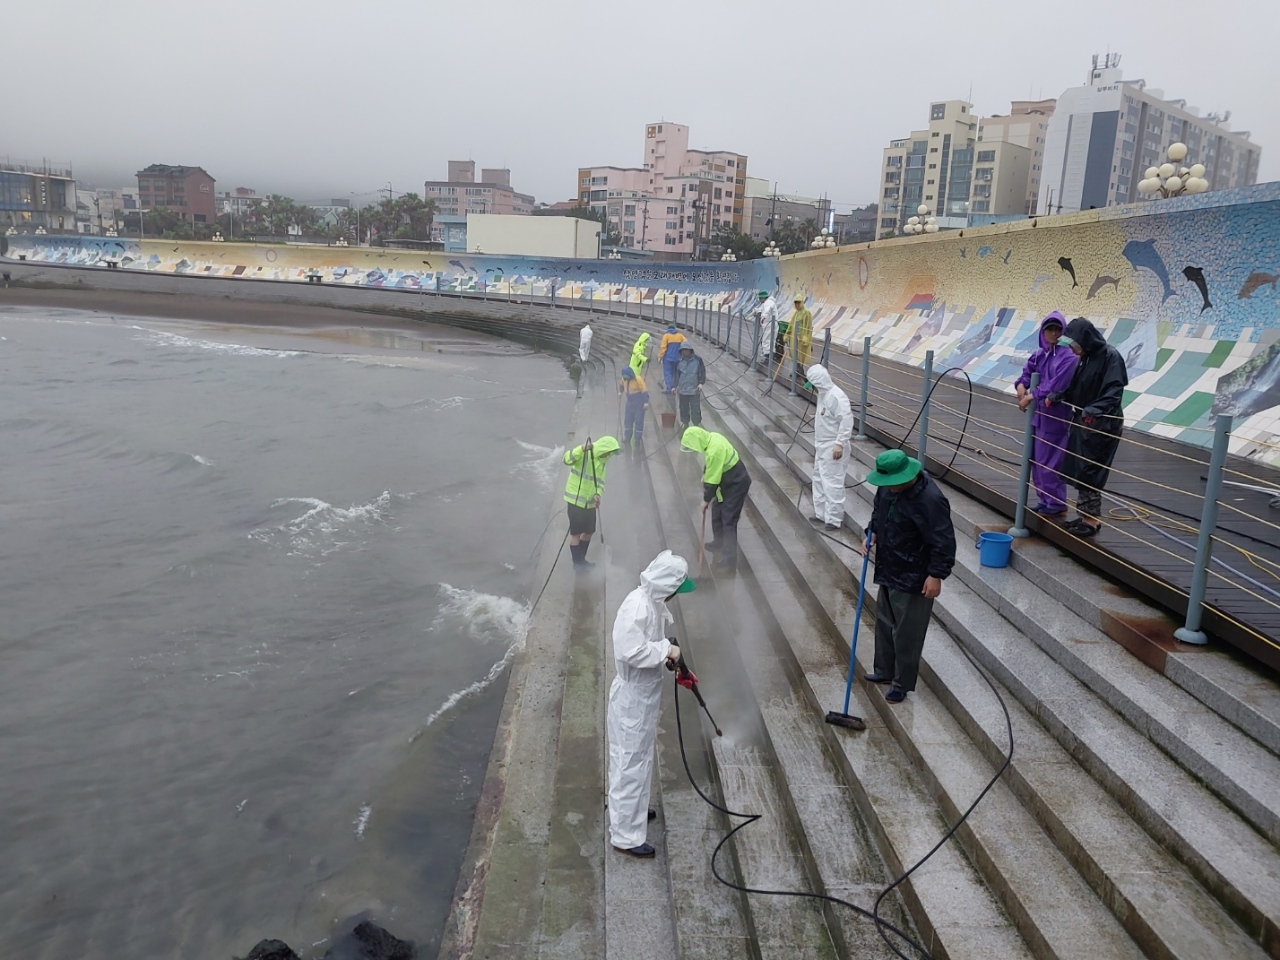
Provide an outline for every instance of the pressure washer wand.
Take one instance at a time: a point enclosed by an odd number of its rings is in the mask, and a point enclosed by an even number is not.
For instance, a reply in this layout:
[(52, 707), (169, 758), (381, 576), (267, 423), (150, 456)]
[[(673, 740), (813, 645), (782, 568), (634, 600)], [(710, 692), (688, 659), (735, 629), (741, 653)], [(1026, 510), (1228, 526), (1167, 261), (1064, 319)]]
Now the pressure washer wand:
[(669, 658), (666, 662), (667, 669), (675, 672), (675, 679), (678, 686), (683, 686), (691, 691), (713, 727), (717, 736), (724, 736), (712, 716), (700, 692), (696, 675), (689, 669), (682, 653), (673, 663)]

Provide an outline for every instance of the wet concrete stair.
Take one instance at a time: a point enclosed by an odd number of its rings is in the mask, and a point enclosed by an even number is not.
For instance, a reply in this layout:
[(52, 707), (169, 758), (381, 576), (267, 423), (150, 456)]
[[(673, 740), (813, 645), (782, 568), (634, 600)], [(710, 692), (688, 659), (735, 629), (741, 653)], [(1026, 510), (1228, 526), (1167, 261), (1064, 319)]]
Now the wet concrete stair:
[[(1003, 717), (992, 710), (994, 699), (955, 645), (958, 640), (996, 675), (1010, 704), (1018, 748), (1004, 787), (1036, 827), (1149, 956), (1264, 955), (1254, 939), (1274, 953), (1279, 867), (1274, 846), (1220, 796), (1256, 796), (1239, 784), (1217, 784), (1217, 797), (1180, 764), (1176, 754), (1210, 728), (1224, 751), (1237, 751), (1265, 770), (1275, 758), (1167, 679), (1127, 656), (1113, 667), (1122, 676), (1145, 670), (1144, 681), (1179, 704), (1181, 723), (1151, 711), (1145, 728), (1115, 710), (1068, 667), (1087, 673), (1082, 662), (1061, 664), (1040, 647), (1037, 632), (1072, 637), (1075, 649), (1118, 648), (1083, 619), (1064, 628), (1063, 617), (1076, 615), (1014, 570), (983, 569), (964, 545), (979, 520), (996, 521), (948, 490), (961, 536), (960, 563), (939, 601), (922, 672), (929, 690), (907, 702), (910, 710), (888, 708), (876, 690), (869, 695), (890, 723), (900, 717), (899, 735), (940, 790), (947, 791), (943, 767), (932, 767), (927, 740), (956, 740), (995, 763), (1006, 742)], [(854, 556), (809, 529), (797, 536), (775, 536), (801, 517), (789, 503), (812, 455), (801, 440), (785, 463), (780, 459), (794, 431), (779, 422), (785, 407), (776, 399), (761, 403), (748, 384), (725, 419), (727, 431), (759, 454), (752, 476), (772, 489), (770, 498), (752, 494), (760, 511), (774, 505), (761, 531), (775, 534), (768, 543), (819, 584), (832, 559), (853, 568)], [(974, 846), (973, 855), (993, 889), (1009, 885), (1001, 900), (1017, 919), (1015, 875)], [(838, 593), (829, 586), (812, 591), (834, 622), (848, 623), (848, 612), (828, 599)], [(846, 503), (851, 526), (866, 518), (870, 505), (856, 494)], [(1027, 913), (1019, 926), (1033, 943), (1032, 929), (1044, 929)], [(1228, 759), (1217, 755), (1212, 770), (1219, 776)], [(1152, 737), (1152, 723), (1164, 726), (1169, 735)], [(977, 824), (964, 842), (976, 842)], [(870, 644), (862, 651), (870, 664)]]
[[(772, 858), (801, 859), (802, 869), (789, 870), (785, 881), (760, 858), (746, 866), (746, 884), (776, 889), (820, 891), (852, 901), (868, 911), (890, 879), (924, 854), (947, 829), (942, 813), (913, 775), (909, 759), (882, 726), (843, 744), (817, 713), (789, 645), (816, 636), (812, 615), (797, 607), (781, 608), (796, 595), (794, 588), (778, 566), (754, 573), (769, 558), (758, 554), (756, 564), (737, 578), (714, 578), (722, 617), (730, 625), (764, 730), (762, 754), (779, 774), (780, 804), (737, 808), (767, 813), (764, 820), (744, 828), (733, 843), (760, 843), (751, 832), (769, 828), (769, 819), (792, 820), (785, 844), (767, 843)], [(953, 957), (1032, 956), (957, 847), (947, 847), (902, 890), (913, 915), (926, 920), (917, 936), (934, 955)], [(668, 504), (663, 527), (670, 545), (696, 553), (696, 535), (691, 520), (701, 499), (697, 458), (677, 455), (673, 443), (664, 448), (681, 476), (679, 487), (668, 487), (655, 475), (654, 490)], [(892, 956), (870, 920), (841, 905), (829, 904), (825, 910), (827, 925), (843, 957)], [(795, 912), (794, 902), (753, 895), (747, 899), (754, 918), (765, 912)], [(909, 925), (902, 909), (891, 896), (884, 907), (884, 917), (901, 928)], [(842, 684), (843, 669), (836, 655), (828, 662), (830, 684)], [(717, 760), (736, 773), (743, 766), (737, 756), (718, 751)], [(718, 672), (729, 666), (723, 654), (712, 661)], [(818, 642), (815, 647), (834, 654), (834, 644)], [(734, 716), (739, 726), (743, 721), (741, 709)]]

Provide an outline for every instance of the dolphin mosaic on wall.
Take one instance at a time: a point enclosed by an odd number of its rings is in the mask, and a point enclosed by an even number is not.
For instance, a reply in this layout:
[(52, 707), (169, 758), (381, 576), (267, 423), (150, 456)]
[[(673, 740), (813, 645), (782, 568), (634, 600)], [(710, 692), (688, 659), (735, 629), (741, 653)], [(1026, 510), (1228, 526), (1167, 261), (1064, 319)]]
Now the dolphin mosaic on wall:
[(1153, 273), (1162, 284), (1164, 292), (1163, 300), (1167, 300), (1175, 295), (1170, 283), (1166, 265), (1156, 249), (1154, 239), (1139, 241), (1130, 241), (1125, 244), (1122, 253), (1136, 272), (1140, 269), (1146, 269)]
[(1075, 270), (1071, 258), (1063, 256), (1059, 258), (1057, 262), (1061, 269), (1069, 274), (1072, 280), (1072, 287), (1074, 288), (1079, 286), (1076, 276)]
[(1201, 312), (1212, 307), (1208, 293), (1207, 282), (1203, 271), (1200, 267), (1188, 265), (1182, 272), (1185, 277), (1197, 287), (1203, 299), (1203, 304), (1201, 308)]
[[(1231, 379), (1242, 365), (1273, 347), (1280, 330), (1280, 207), (1280, 183), (976, 228), (854, 247), (729, 264), (650, 261), (569, 260), (457, 253), (452, 260), (402, 253), (401, 258), (427, 268), (422, 274), (390, 266), (396, 256), (377, 249), (278, 245), (181, 243), (73, 236), (9, 237), (9, 257), (86, 267), (110, 260), (146, 272), (296, 281), (317, 273), (325, 283), (422, 291), (480, 291), (480, 277), (489, 296), (556, 297), (600, 304), (700, 302), (749, 311), (759, 290), (805, 290), (817, 334), (830, 329), (833, 349), (855, 351), (869, 335), (876, 355), (916, 365), (933, 349), (936, 362), (960, 362), (976, 383), (1007, 391), (1034, 343), (1040, 320), (1051, 310), (1090, 318), (1131, 363), (1126, 403), (1136, 430), (1163, 424), (1162, 434), (1203, 445), (1212, 437), (1211, 403), (1234, 396)], [(1280, 464), (1280, 430), (1269, 412), (1279, 394), (1259, 372), (1248, 398), (1229, 401), (1241, 417), (1233, 431), (1233, 452)]]

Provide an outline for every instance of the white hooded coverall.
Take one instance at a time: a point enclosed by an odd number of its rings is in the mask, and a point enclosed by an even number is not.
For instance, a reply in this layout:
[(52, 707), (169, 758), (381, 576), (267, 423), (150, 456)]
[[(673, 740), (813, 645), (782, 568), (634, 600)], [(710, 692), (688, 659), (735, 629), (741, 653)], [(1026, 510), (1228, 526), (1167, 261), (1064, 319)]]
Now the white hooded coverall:
[(626, 596), (620, 606), (614, 624), (612, 636), (617, 673), (610, 690), (607, 714), (607, 731), (609, 746), (608, 795), (610, 840), (613, 846), (628, 850), (646, 843), (647, 819), (662, 688), (668, 673), (664, 665), (671, 646), (665, 635), (673, 619), (664, 601), (686, 580), (687, 562), (667, 549), (658, 555), (641, 575), (641, 585)]
[(588, 361), (589, 357), (590, 347), (593, 333), (589, 325), (584, 325), (580, 332), (580, 343), (579, 352), (580, 360), (584, 363)]
[[(844, 514), (846, 465), (854, 422), (850, 401), (844, 391), (837, 387), (825, 367), (817, 363), (808, 368), (807, 379), (819, 391), (815, 416), (815, 460), (812, 477), (812, 494), (815, 516), (829, 524), (843, 524)], [(834, 459), (834, 452), (839, 447), (843, 453), (841, 459)]]
[(766, 367), (770, 364), (777, 334), (777, 304), (771, 295), (757, 308), (757, 315), (759, 319), (760, 340), (756, 359), (757, 363), (763, 363)]

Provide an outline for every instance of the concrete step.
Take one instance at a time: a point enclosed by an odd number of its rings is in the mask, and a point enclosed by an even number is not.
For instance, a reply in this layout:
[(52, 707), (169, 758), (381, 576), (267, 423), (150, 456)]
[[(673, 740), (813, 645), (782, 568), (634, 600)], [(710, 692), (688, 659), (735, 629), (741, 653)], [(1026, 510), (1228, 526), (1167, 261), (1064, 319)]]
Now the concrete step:
[[(956, 491), (948, 489), (960, 547), (956, 575), (1049, 654), (1215, 792), (1273, 842), (1280, 842), (1280, 757), (1173, 682), (1128, 654), (1076, 611), (1087, 612), (1082, 596), (1101, 594), (1100, 583), (1073, 561), (1058, 566), (1056, 579), (1043, 557), (1059, 551), (1036, 538), (1017, 542), (1013, 566), (998, 570), (980, 567), (975, 550), (965, 548), (979, 530), (1005, 526), (994, 513)], [(854, 444), (852, 469), (856, 476), (865, 476), (880, 448), (867, 444)], [(803, 475), (813, 453), (797, 443), (789, 459), (792, 475)], [(762, 427), (769, 415), (753, 397), (749, 419)], [(869, 503), (875, 494), (872, 488), (861, 484), (852, 491)], [(1055, 596), (1047, 590), (1064, 582), (1073, 586)]]
[[(1249, 935), (1269, 946), (1274, 943), (1278, 889), (1271, 878), (1279, 875), (1275, 849), (1199, 785), (1190, 775), (1107, 707), (1087, 687), (1039, 649), (967, 587), (964, 576), (952, 577), (934, 611), (938, 619), (977, 655), (1072, 755), (1105, 787), (1120, 807), (1132, 814), (1153, 838), (1177, 856), (1241, 923)], [(1085, 861), (1072, 860), (1100, 894), (1110, 896), (1100, 874)], [(794, 465), (776, 461), (775, 473), (789, 497)], [(849, 498), (853, 525), (869, 516), (869, 505), (859, 498)], [(1074, 849), (1085, 850), (1083, 834), (1061, 842), (1069, 857)], [(1204, 925), (1211, 942), (1217, 930), (1211, 910)], [(1089, 853), (1096, 865), (1110, 862), (1104, 849)], [(1141, 923), (1125, 921), (1131, 933), (1141, 938)], [(1043, 811), (1054, 810), (1052, 799), (1045, 797)], [(933, 644), (925, 651), (926, 663), (931, 663)], [(1140, 888), (1132, 892), (1133, 902), (1139, 902)], [(748, 434), (751, 430), (741, 421), (738, 428)]]
[[(1143, 954), (1003, 782), (999, 781), (960, 829), (958, 839), (1036, 957), (1138, 957)], [(926, 683), (902, 706), (890, 707), (879, 690), (866, 691), (871, 707), (921, 773), (931, 795), (936, 798), (948, 823), (955, 823), (996, 772), (995, 760), (984, 755)], [(806, 549), (803, 542), (813, 539), (813, 531), (798, 532), (795, 527), (802, 522), (776, 485), (766, 479), (750, 506), (753, 524), (761, 539), (761, 548), (750, 556), (779, 556), (803, 582), (812, 602), (822, 605), (828, 629), (834, 632), (836, 621), (825, 608), (824, 599), (849, 591), (849, 580), (821, 549)], [(872, 651), (873, 626), (868, 625), (859, 648), (869, 665)], [(768, 465), (757, 464), (762, 473), (769, 474)]]
[[(938, 808), (915, 781), (909, 761), (884, 727), (873, 722), (873, 730), (856, 740), (842, 742), (814, 709), (812, 695), (788, 644), (804, 637), (826, 656), (826, 682), (842, 684), (843, 666), (829, 639), (821, 640), (810, 619), (793, 601), (795, 590), (776, 568), (768, 568), (768, 553), (756, 550), (754, 562), (741, 570), (738, 578), (716, 578), (716, 592), (724, 597), (724, 614), (734, 626), (736, 641), (787, 787), (814, 878), (812, 889), (852, 899), (868, 910), (889, 879), (874, 849), (859, 839), (874, 834), (893, 872), (901, 872), (926, 853), (948, 827)], [(1032, 956), (957, 846), (946, 846), (904, 886), (903, 893), (921, 923), (925, 946), (936, 955), (953, 957)], [(827, 922), (850, 956), (882, 956), (885, 947), (871, 923), (848, 909), (832, 905)], [(683, 457), (686, 476), (681, 486), (695, 494), (686, 504), (686, 518), (696, 510), (700, 466), (694, 458)], [(767, 633), (774, 643), (762, 643)], [(752, 536), (743, 524), (743, 537)]]
[[(1026, 807), (1018, 816), (999, 814), (986, 843), (997, 851), (1024, 843), (1024, 833), (1034, 832), (1033, 846), (1057, 845), (1053, 860), (1062, 862), (1085, 877), (1102, 902), (1111, 905), (1129, 933), (1150, 957), (1197, 957), (1229, 945), (1228, 956), (1264, 956), (1263, 952), (1157, 843), (1022, 709), (1011, 693), (1001, 690), (1014, 724), (1015, 752), (1010, 772), (974, 813), (978, 830), (984, 823), (979, 815), (991, 799), (1019, 800)], [(922, 673), (927, 689), (898, 708), (889, 707), (877, 691), (870, 697), (921, 763), (945, 772), (956, 757), (977, 749), (991, 765), (1000, 762), (1008, 743), (1004, 719), (987, 686), (945, 629), (935, 622), (930, 631)], [(828, 543), (811, 530), (796, 537), (787, 537), (786, 515), (793, 507), (779, 502), (779, 490), (767, 481), (763, 485), (769, 496), (753, 497), (753, 507), (765, 514), (766, 530), (784, 534), (764, 544), (808, 572), (807, 584), (835, 622), (843, 622), (845, 604), (828, 601), (851, 581), (832, 563)], [(1031, 860), (1035, 875), (1018, 877), (1019, 863), (976, 851), (974, 859), (1001, 871), (996, 883), (1042, 889), (1042, 857)], [(866, 671), (872, 663), (873, 634), (864, 630), (859, 659)], [(843, 550), (851, 574), (860, 570), (860, 559)], [(939, 775), (936, 790), (946, 790), (945, 777)], [(991, 610), (977, 616), (997, 619)], [(972, 798), (976, 787), (961, 794)]]
[[(1034, 537), (1018, 543), (1011, 565), (1041, 586), (1087, 622), (1274, 753), (1280, 753), (1280, 685), (1273, 673), (1250, 663), (1243, 656), (1224, 648), (1190, 646), (1176, 642), (1172, 633), (1182, 622), (1127, 589), (1105, 579), (1047, 542)], [(765, 399), (759, 390), (742, 392), (742, 397), (767, 414), (773, 429), (787, 433), (789, 440), (804, 411), (813, 409), (780, 387)], [(1008, 529), (1011, 520), (959, 493), (953, 499), (953, 513), (964, 536), (991, 529)], [(797, 438), (796, 448), (812, 453), (811, 423)], [(807, 483), (809, 458), (805, 455), (798, 474)], [(963, 530), (961, 520), (972, 529)], [(854, 470), (860, 477), (866, 470)]]
[[(812, 882), (773, 745), (750, 686), (734, 637), (728, 630), (721, 600), (707, 582), (705, 589), (676, 605), (678, 636), (686, 639), (682, 649), (695, 672), (702, 671), (707, 702), (728, 736), (710, 738), (722, 805), (732, 810), (762, 814), (762, 818), (735, 835), (718, 858), (722, 869), (737, 866), (731, 873), (743, 885), (764, 889), (808, 890)], [(752, 945), (761, 959), (799, 957), (842, 957), (820, 907), (814, 900), (756, 895), (747, 898)], [(664, 545), (686, 557), (697, 557), (697, 549), (672, 464), (660, 455), (648, 462)], [(686, 740), (692, 731), (706, 731), (705, 722), (691, 697), (680, 691)], [(703, 836), (694, 851), (705, 860), (731, 827), (722, 827)], [(680, 759), (663, 755), (663, 767), (675, 767)], [(698, 941), (694, 944), (700, 951), (721, 945)], [(686, 955), (686, 938), (680, 938), (681, 956)], [(659, 449), (653, 440), (650, 452)]]
[[(860, 692), (850, 709), (866, 719), (868, 730), (851, 735), (824, 724), (821, 697), (842, 707), (844, 665), (828, 631), (819, 628), (771, 548), (766, 548), (756, 523), (748, 517), (740, 525), (742, 547), (752, 558), (741, 566), (739, 590), (759, 600), (753, 612), (762, 619), (788, 628), (774, 632), (781, 650), (760, 672), (779, 679), (793, 672), (801, 690), (767, 700), (766, 715), (777, 730), (775, 741), (785, 746), (787, 776), (825, 891), (870, 910), (881, 890), (928, 852), (948, 828), (947, 819), (916, 776), (908, 757)], [(899, 888), (929, 951), (950, 957), (1034, 956), (958, 845), (944, 847)], [(872, 923), (845, 908), (838, 915), (852, 956), (877, 956), (869, 950), (882, 944)], [(859, 856), (850, 864), (850, 854), (858, 848), (851, 838), (874, 837), (888, 870)], [(850, 823), (833, 822), (832, 810), (846, 793), (857, 809)], [(837, 764), (807, 762), (804, 754), (823, 742)], [(802, 662), (796, 648), (808, 650)]]

